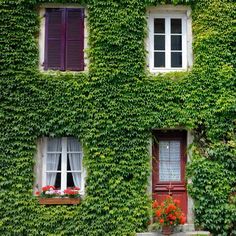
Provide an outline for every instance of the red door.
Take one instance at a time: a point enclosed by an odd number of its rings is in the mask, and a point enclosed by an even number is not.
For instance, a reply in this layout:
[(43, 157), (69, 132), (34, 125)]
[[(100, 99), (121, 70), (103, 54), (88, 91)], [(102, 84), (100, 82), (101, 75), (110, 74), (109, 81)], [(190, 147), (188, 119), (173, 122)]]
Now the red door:
[(153, 198), (160, 202), (164, 200), (166, 195), (171, 194), (174, 199), (178, 199), (180, 202), (180, 206), (185, 214), (187, 216), (187, 197), (185, 175), (185, 167), (187, 158), (186, 151), (186, 143), (187, 131), (154, 131), (153, 157), (152, 166), (153, 164), (152, 177), (152, 186)]

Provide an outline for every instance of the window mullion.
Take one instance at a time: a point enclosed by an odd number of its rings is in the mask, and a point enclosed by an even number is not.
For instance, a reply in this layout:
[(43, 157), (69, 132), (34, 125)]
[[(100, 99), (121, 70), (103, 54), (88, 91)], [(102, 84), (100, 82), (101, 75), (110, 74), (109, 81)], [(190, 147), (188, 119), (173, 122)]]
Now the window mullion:
[(187, 31), (186, 33), (187, 25), (187, 19), (186, 17), (182, 17), (182, 68), (187, 68)]
[(67, 138), (62, 138), (62, 153), (61, 170), (61, 190), (65, 190), (67, 186), (66, 187), (67, 183)]
[(43, 171), (43, 173), (42, 186), (46, 186), (46, 171), (47, 155), (47, 142), (48, 140), (46, 136), (43, 143), (43, 162), (42, 160), (43, 166), (42, 165)]
[(165, 23), (166, 33), (165, 31), (166, 35), (166, 45), (165, 43), (166, 47), (166, 68), (169, 69), (171, 68), (171, 36), (170, 21), (170, 17), (166, 17)]

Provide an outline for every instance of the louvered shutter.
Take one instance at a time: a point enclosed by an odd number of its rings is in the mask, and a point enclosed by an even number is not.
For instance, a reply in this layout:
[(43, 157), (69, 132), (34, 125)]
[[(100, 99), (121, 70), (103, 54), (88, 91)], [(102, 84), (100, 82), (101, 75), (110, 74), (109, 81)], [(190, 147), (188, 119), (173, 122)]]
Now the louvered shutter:
[(82, 9), (66, 9), (66, 40), (65, 61), (65, 66), (66, 70), (68, 70), (79, 71), (84, 70), (84, 51), (83, 53), (84, 47), (84, 19), (83, 14), (84, 16), (84, 10)]
[(65, 26), (64, 22), (65, 16), (65, 9), (46, 9), (46, 23), (45, 44), (45, 62), (44, 60), (45, 69), (64, 70), (65, 68), (64, 63), (64, 59), (65, 37)]

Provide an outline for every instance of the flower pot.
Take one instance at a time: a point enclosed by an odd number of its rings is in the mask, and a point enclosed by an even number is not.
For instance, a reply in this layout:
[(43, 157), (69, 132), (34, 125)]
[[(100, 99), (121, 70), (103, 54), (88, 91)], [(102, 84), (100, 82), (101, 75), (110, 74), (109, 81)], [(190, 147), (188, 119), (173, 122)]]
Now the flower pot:
[(39, 204), (46, 205), (75, 205), (80, 203), (80, 198), (39, 198)]
[(172, 228), (169, 226), (163, 226), (162, 229), (162, 234), (165, 235), (170, 235), (172, 232)]

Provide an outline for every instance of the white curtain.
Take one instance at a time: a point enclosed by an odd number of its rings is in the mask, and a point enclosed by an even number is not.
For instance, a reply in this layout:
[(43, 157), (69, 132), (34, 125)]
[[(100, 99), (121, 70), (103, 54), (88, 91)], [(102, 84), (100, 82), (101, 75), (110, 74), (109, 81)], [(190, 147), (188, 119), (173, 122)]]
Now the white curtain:
[[(68, 154), (71, 170), (72, 171), (80, 171), (82, 170), (81, 165), (82, 159), (82, 155), (81, 153), (77, 153), (81, 151), (81, 146), (79, 142), (76, 139), (72, 138), (68, 138), (67, 147)], [(77, 187), (81, 187), (81, 173), (79, 172), (72, 172), (73, 182), (74, 180), (74, 185)], [(74, 152), (75, 153), (70, 153), (70, 152)]]
[(160, 181), (180, 181), (180, 142), (178, 141), (160, 141), (159, 144), (159, 177)]
[[(49, 138), (47, 144), (47, 152), (51, 152), (47, 154), (46, 168), (47, 170), (46, 185), (52, 185), (54, 186), (56, 182), (56, 177), (57, 173), (55, 172), (49, 172), (52, 171), (56, 171), (58, 170), (58, 166), (61, 154), (56, 152), (61, 152), (62, 147), (61, 144), (61, 139), (57, 138)], [(55, 152), (57, 153), (52, 153)]]

